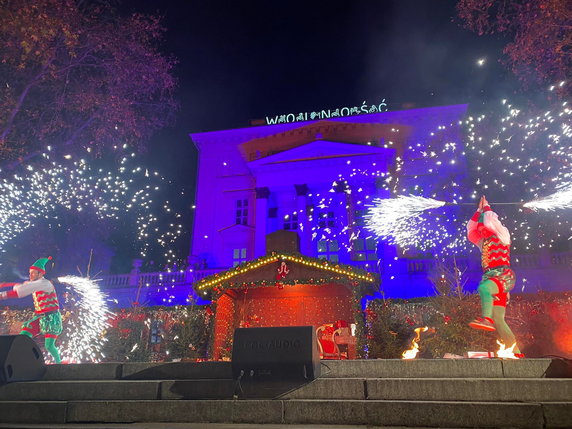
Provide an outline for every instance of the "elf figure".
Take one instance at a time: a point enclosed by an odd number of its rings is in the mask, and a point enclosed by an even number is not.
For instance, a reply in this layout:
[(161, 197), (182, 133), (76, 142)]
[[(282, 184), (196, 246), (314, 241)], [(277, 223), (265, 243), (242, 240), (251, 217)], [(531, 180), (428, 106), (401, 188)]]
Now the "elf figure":
[(13, 286), (12, 290), (8, 291), (0, 292), (0, 300), (15, 298), (22, 298), (32, 294), (34, 304), (35, 316), (23, 324), (20, 334), (29, 336), (31, 338), (40, 334), (44, 335), (45, 339), (45, 349), (53, 356), (55, 363), (61, 363), (60, 354), (55, 344), (58, 336), (62, 333), (62, 320), (59, 308), (58, 298), (53, 284), (43, 276), (46, 274), (45, 265), (52, 257), (38, 259), (29, 269), (29, 281), (19, 284), (0, 284), (0, 286)]
[[(499, 221), (498, 216), (490, 207), (484, 195), (480, 201), (478, 209), (468, 223), (467, 228), (468, 239), (481, 250), (481, 263), (483, 271), (483, 276), (478, 287), (481, 303), (482, 316), (469, 323), (471, 327), (488, 331), (496, 331), (507, 348), (516, 343), (516, 338), (505, 320), (506, 307), (510, 297), (510, 291), (514, 288), (516, 279), (513, 271), (510, 267), (510, 251), (511, 239), (508, 229)], [(512, 352), (518, 357), (523, 357), (516, 345)]]

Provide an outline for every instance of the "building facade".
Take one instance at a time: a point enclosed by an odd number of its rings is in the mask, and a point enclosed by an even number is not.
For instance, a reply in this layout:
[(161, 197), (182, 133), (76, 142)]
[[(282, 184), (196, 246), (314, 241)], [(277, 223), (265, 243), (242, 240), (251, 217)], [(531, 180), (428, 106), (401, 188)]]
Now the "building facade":
[[(376, 113), (190, 134), (199, 154), (195, 213), (189, 261), (191, 266), (201, 269), (223, 270), (265, 255), (266, 235), (281, 229), (296, 231), (299, 235), (301, 254), (356, 266), (378, 274), (381, 279), (380, 293), (387, 297), (407, 298), (435, 294), (434, 286), (430, 279), (436, 269), (432, 255), (413, 252), (404, 253), (396, 246), (377, 241), (364, 227), (364, 214), (373, 198), (391, 196), (391, 186), (382, 183), (392, 177), (401, 176), (400, 188), (392, 191), (396, 193), (414, 193), (419, 183), (423, 183), (464, 179), (467, 169), (461, 162), (450, 166), (450, 174), (443, 175), (443, 170), (427, 175), (426, 160), (418, 158), (419, 149), (429, 144), (436, 130), (449, 128), (448, 134), (442, 135), (443, 143), (462, 146), (461, 127), (457, 126), (466, 115), (467, 104)], [(555, 291), (568, 289), (567, 273), (571, 255), (544, 253), (513, 256), (513, 262), (524, 281), (519, 291), (533, 292), (539, 289)], [(456, 263), (466, 272), (468, 290), (475, 288), (481, 275), (479, 255), (457, 255)], [(445, 189), (449, 186), (447, 182), (438, 186)]]
[[(425, 141), (439, 125), (457, 123), (466, 113), (466, 105), (449, 106), (369, 114), (201, 133), (194, 133), (190, 135), (199, 152), (196, 204), (190, 261), (193, 266), (225, 269), (264, 255), (266, 235), (280, 229), (298, 231), (301, 254), (355, 265), (384, 275), (383, 264), (399, 265), (398, 249), (375, 240), (364, 228), (364, 216), (367, 205), (375, 197), (389, 197), (389, 191), (382, 185), (386, 173), (395, 173), (397, 161), (407, 157), (408, 148)], [(413, 163), (407, 163), (407, 168), (415, 170)]]

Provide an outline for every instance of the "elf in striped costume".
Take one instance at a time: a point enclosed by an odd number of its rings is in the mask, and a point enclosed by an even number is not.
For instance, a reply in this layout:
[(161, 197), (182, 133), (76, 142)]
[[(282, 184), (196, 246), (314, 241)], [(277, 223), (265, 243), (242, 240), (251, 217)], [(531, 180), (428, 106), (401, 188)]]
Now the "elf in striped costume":
[(57, 337), (62, 333), (62, 320), (59, 308), (58, 298), (53, 284), (48, 280), (44, 278), (45, 272), (45, 265), (52, 257), (38, 259), (29, 269), (29, 276), (30, 280), (20, 284), (0, 284), (2, 287), (13, 286), (12, 290), (5, 292), (0, 292), (0, 300), (14, 298), (22, 298), (32, 294), (35, 311), (35, 316), (23, 324), (20, 334), (32, 337), (43, 334), (45, 338), (45, 348), (53, 357), (56, 363), (61, 363), (60, 354), (55, 344)]
[[(496, 331), (507, 348), (516, 343), (516, 338), (505, 320), (506, 307), (510, 297), (510, 291), (514, 288), (516, 277), (510, 266), (510, 249), (511, 239), (508, 229), (499, 221), (498, 216), (490, 207), (484, 195), (480, 201), (478, 209), (469, 222), (467, 226), (468, 239), (481, 250), (481, 263), (483, 271), (483, 276), (478, 288), (481, 301), (482, 316), (469, 323), (471, 327), (488, 331)], [(519, 357), (523, 357), (516, 345), (512, 352)]]

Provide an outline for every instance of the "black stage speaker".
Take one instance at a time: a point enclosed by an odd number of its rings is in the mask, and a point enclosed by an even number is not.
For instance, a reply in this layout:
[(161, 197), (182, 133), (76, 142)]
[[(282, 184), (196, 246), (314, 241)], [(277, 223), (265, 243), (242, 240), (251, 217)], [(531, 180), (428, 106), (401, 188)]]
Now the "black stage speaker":
[(547, 378), (572, 378), (572, 359), (561, 357), (554, 357), (543, 375)]
[(312, 380), (319, 377), (321, 373), (320, 361), (315, 329), (311, 326), (299, 326), (297, 327), (240, 328), (236, 329), (234, 333), (232, 356), (232, 363), (233, 377), (236, 379), (242, 376), (257, 377), (267, 377), (281, 379), (299, 379)]
[(44, 376), (46, 369), (42, 352), (34, 340), (25, 335), (12, 335), (8, 336), (0, 336), (0, 384), (18, 381), (26, 381), (39, 380)]

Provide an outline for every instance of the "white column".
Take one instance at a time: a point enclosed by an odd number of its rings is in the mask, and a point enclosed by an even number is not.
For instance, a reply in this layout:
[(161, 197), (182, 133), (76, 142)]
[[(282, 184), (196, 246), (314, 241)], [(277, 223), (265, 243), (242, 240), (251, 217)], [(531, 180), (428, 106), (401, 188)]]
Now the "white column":
[[(311, 255), (311, 227), (308, 220), (307, 205), (307, 197), (308, 189), (307, 185), (295, 185), (296, 191), (296, 210), (298, 214), (298, 219), (299, 227), (298, 231), (300, 242), (300, 252), (304, 255)], [(299, 226), (303, 225), (303, 231)]]
[(268, 219), (268, 198), (270, 193), (268, 187), (256, 188), (256, 214), (255, 232), (254, 259), (265, 255), (266, 253), (267, 217)]

